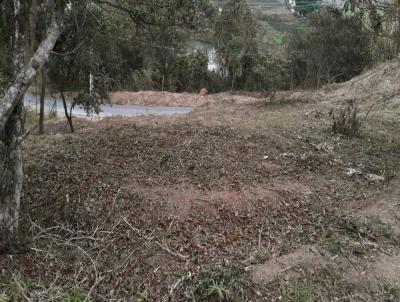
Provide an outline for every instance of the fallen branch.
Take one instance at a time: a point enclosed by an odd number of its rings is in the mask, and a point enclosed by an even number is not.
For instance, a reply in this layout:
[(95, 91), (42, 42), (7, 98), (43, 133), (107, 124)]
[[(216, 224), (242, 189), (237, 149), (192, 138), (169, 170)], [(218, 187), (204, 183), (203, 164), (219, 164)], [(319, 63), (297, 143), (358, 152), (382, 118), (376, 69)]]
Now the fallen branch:
[(18, 143), (20, 144), (24, 142), (29, 135), (39, 127), (40, 126), (36, 125), (30, 128), (26, 131), (25, 132), (22, 136), (18, 138)]
[(358, 233), (358, 235), (360, 239), (364, 245), (371, 246), (385, 254), (389, 256), (395, 256), (395, 255), (381, 248), (375, 243), (365, 240), (361, 237), (360, 233)]
[(400, 95), (400, 91), (398, 91), (388, 96), (384, 97), (377, 101), (372, 104), (366, 114), (364, 118), (364, 121), (367, 118), (372, 111), (374, 107), (374, 106), (378, 105), (382, 103), (384, 103), (394, 98), (395, 97)]
[(186, 260), (190, 257), (187, 255), (183, 255), (179, 253), (171, 251), (167, 246), (155, 240), (153, 240), (153, 237), (148, 237), (142, 234), (142, 232), (138, 229), (132, 226), (126, 219), (127, 218), (122, 217), (122, 218), (126, 224), (142, 238), (148, 240), (148, 241), (152, 241), (165, 251), (171, 255), (179, 258), (183, 260)]
[(106, 218), (106, 220), (105, 218), (101, 224), (102, 225), (104, 225), (108, 220), (111, 216), (111, 215), (114, 210), (116, 202), (121, 191), (121, 188), (119, 188), (113, 200), (113, 203), (111, 209), (108, 214)]
[(260, 230), (259, 229), (258, 244), (258, 251), (261, 251), (261, 239), (264, 226), (263, 224)]

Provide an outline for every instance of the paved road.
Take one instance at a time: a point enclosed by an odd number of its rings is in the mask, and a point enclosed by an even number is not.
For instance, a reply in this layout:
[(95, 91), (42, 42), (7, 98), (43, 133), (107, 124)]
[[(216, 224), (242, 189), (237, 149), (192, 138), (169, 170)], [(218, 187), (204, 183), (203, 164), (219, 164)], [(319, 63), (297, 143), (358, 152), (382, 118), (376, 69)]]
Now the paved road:
[[(154, 106), (147, 106), (115, 105), (102, 105), (101, 108), (102, 112), (96, 117), (110, 117), (114, 116), (131, 117), (153, 115), (165, 115), (186, 114), (192, 111), (192, 107), (180, 107)], [(60, 114), (64, 115), (64, 111), (63, 107), (62, 100), (48, 97), (46, 97), (45, 102), (45, 111), (48, 112), (53, 108)], [(25, 95), (24, 102), (25, 106), (29, 106), (34, 109), (36, 108), (36, 96), (28, 92)], [(73, 115), (78, 116), (87, 116), (85, 111), (82, 108), (76, 107), (73, 110)], [(71, 105), (71, 101), (67, 101), (68, 109)], [(39, 103), (39, 96), (37, 99)]]

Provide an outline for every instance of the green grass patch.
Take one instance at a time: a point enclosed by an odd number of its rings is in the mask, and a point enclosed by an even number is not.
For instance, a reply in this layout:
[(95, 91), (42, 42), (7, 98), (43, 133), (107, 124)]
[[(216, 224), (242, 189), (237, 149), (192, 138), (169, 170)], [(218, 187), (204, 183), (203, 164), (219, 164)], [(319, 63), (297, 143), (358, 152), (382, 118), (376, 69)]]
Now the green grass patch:
[(392, 284), (386, 287), (385, 290), (385, 301), (396, 302), (400, 302), (400, 282), (398, 283)]
[(92, 301), (88, 292), (83, 287), (81, 283), (73, 284), (71, 288), (67, 289), (63, 287), (53, 284), (46, 286), (41, 282), (37, 282), (19, 273), (15, 273), (7, 284), (1, 284), (0, 302), (6, 301), (9, 302), (30, 301), (57, 302), (81, 302), (85, 301), (88, 302)]
[(248, 301), (253, 292), (252, 289), (252, 283), (246, 271), (242, 268), (230, 265), (218, 265), (214, 266), (202, 266), (197, 273), (186, 279), (183, 285), (183, 292), (185, 293), (185, 297), (189, 301)]
[(282, 301), (287, 302), (311, 302), (318, 301), (318, 295), (316, 292), (315, 288), (311, 285), (304, 283), (294, 283), (286, 282), (288, 283), (283, 283), (281, 286), (281, 295)]

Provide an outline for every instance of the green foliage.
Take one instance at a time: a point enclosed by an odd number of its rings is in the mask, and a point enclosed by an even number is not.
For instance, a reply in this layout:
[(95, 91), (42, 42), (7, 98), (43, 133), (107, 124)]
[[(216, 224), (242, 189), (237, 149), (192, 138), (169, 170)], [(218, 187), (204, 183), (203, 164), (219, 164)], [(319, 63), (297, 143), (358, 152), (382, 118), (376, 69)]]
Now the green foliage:
[(0, 81), (6, 79), (11, 80), (13, 73), (13, 61), (12, 46), (13, 22), (10, 22), (13, 15), (13, 10), (12, 5), (0, 5)]
[(186, 280), (183, 285), (186, 289), (186, 297), (190, 299), (190, 301), (240, 301), (246, 298), (246, 296), (251, 290), (252, 285), (247, 276), (244, 270), (233, 266), (224, 266), (201, 267), (199, 272), (191, 276), (191, 278)]
[(385, 2), (381, 3), (378, 1), (372, 1), (367, 4), (362, 1), (356, 0), (346, 0), (344, 3), (344, 10), (348, 13), (355, 13), (362, 10), (363, 25), (364, 27), (372, 37), (370, 46), (373, 57), (377, 62), (396, 58), (400, 49), (400, 35), (399, 10), (399, 2)]
[(157, 89), (157, 87), (159, 87), (157, 83), (160, 83), (162, 77), (161, 74), (158, 69), (152, 68), (145, 68), (147, 69), (142, 69), (133, 71), (132, 76), (131, 82), (131, 86), (130, 88), (134, 90), (148, 90)]
[(342, 254), (344, 250), (343, 246), (340, 240), (333, 238), (330, 243), (329, 250), (330, 250), (332, 254), (336, 255), (338, 254)]
[(349, 136), (356, 136), (360, 134), (361, 126), (361, 120), (358, 115), (358, 109), (357, 104), (353, 100), (349, 100), (344, 108), (339, 109), (335, 111), (331, 109), (330, 115), (332, 122), (332, 132), (337, 134), (341, 134)]
[(213, 284), (208, 287), (206, 291), (207, 296), (211, 297), (215, 297), (219, 299), (219, 300), (223, 300), (226, 296), (228, 292), (223, 286), (213, 281)]
[(9, 81), (8, 83), (7, 79), (1, 77), (1, 73), (0, 75), (0, 97), (4, 95), (5, 95), (6, 91), (6, 90), (9, 86)]
[(110, 80), (106, 74), (99, 73), (93, 75), (93, 90), (91, 91), (84, 90), (79, 93), (74, 99), (72, 106), (79, 106), (83, 108), (88, 115), (93, 114), (98, 114), (102, 111), (100, 107), (102, 104), (109, 103), (109, 98), (108, 94), (110, 85)]
[(66, 301), (64, 302), (77, 302), (90, 301), (89, 297), (87, 292), (83, 290), (78, 286), (74, 288), (73, 288), (71, 292), (68, 294), (66, 296), (64, 300)]
[(208, 91), (211, 92), (217, 92), (224, 91), (226, 82), (224, 78), (217, 72), (213, 71), (208, 71), (206, 77), (206, 83), (208, 83), (204, 86), (207, 87)]
[(386, 294), (385, 301), (390, 302), (400, 302), (400, 283), (396, 283), (386, 287)]
[(317, 296), (315, 289), (311, 286), (307, 284), (299, 283), (285, 283), (281, 285), (281, 291), (282, 301), (289, 302), (287, 301), (300, 302), (311, 302), (318, 301)]
[(81, 283), (73, 284), (69, 290), (52, 283), (50, 286), (46, 286), (40, 283), (38, 283), (18, 273), (13, 275), (13, 276), (9, 283), (4, 285), (5, 292), (0, 293), (0, 302), (5, 301), (9, 302), (26, 301), (28, 296), (33, 301), (44, 301), (53, 302), (57, 301), (64, 302), (81, 302), (85, 301), (89, 302), (92, 301), (88, 292), (89, 291), (84, 290)]
[(0, 302), (6, 302), (10, 301), (10, 297), (5, 293), (0, 293)]
[(297, 13), (301, 16), (306, 16), (314, 11), (319, 9), (321, 1), (319, 0), (297, 0), (294, 8)]
[(285, 90), (290, 88), (290, 73), (288, 68), (289, 64), (288, 60), (283, 57), (269, 55), (260, 55), (257, 59), (256, 64), (253, 69), (252, 77), (247, 86), (252, 89), (259, 90), (273, 91), (280, 90)]
[(396, 239), (395, 232), (392, 225), (384, 223), (378, 217), (374, 216), (369, 216), (369, 217), (355, 221), (344, 221), (343, 226), (347, 231), (358, 234), (362, 234), (362, 235), (370, 238), (392, 240), (394, 243)]
[(309, 15), (307, 21), (310, 29), (306, 28), (301, 28), (292, 38), (289, 46), (289, 50), (291, 54), (293, 77), (296, 86), (302, 85), (305, 88), (310, 88), (319, 87), (326, 82), (339, 81), (346, 81), (358, 74), (371, 63), (369, 48), (369, 44), (370, 38), (363, 28), (361, 16), (355, 14), (351, 15), (346, 15), (337, 8), (327, 6)]
[(206, 79), (208, 64), (208, 58), (207, 54), (200, 51), (195, 51), (188, 54), (182, 55), (178, 57), (174, 72), (177, 80), (177, 87), (178, 91), (197, 91), (203, 87)]
[(35, 111), (30, 108), (25, 107), (24, 110), (25, 110), (24, 115), (24, 121), (25, 125), (33, 125), (37, 123), (38, 117)]
[[(109, 89), (114, 90), (128, 89), (133, 90), (149, 89), (164, 90), (190, 90), (193, 85), (193, 80), (199, 77), (197, 65), (187, 81), (186, 74), (184, 79), (187, 83), (183, 83), (183, 77), (175, 67), (182, 62), (181, 57), (185, 56), (189, 37), (189, 29), (197, 28), (202, 25), (207, 16), (213, 12), (207, 1), (173, 1), (166, 6), (158, 0), (144, 2), (134, 1), (118, 1), (115, 5), (117, 10), (101, 9), (96, 6), (90, 6), (90, 14), (84, 9), (79, 1), (74, 1), (65, 19), (65, 29), (56, 46), (55, 51), (60, 54), (51, 58), (49, 76), (51, 80), (51, 87), (55, 90), (87, 92), (89, 85), (89, 72), (95, 74), (96, 79), (101, 80), (100, 75), (104, 75), (108, 80)], [(93, 104), (92, 99), (86, 96), (78, 98), (80, 103), (88, 105)], [(187, 68), (192, 68), (193, 64), (189, 62)], [(96, 100), (104, 100), (103, 97)]]
[(30, 279), (24, 277), (20, 274), (17, 274), (13, 275), (12, 279), (9, 284), (9, 288), (8, 295), (11, 301), (19, 301), (24, 299), (32, 288), (32, 283)]
[(226, 2), (220, 14), (217, 18), (214, 27), (214, 45), (217, 51), (219, 64), (224, 70), (223, 76), (227, 78), (229, 84), (231, 89), (242, 83), (251, 72), (254, 62), (254, 55), (257, 51), (256, 38), (256, 24), (252, 13), (245, 0), (231, 0)]
[(145, 302), (150, 300), (150, 292), (146, 287), (143, 291), (138, 294), (137, 302)]

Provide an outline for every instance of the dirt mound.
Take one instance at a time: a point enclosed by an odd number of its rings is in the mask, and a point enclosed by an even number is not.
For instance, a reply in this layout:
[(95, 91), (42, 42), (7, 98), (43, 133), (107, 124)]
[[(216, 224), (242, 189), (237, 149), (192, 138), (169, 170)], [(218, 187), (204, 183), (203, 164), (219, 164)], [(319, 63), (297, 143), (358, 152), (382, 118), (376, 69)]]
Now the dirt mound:
[(156, 91), (141, 91), (137, 92), (123, 91), (111, 93), (111, 99), (113, 104), (124, 105), (133, 105), (156, 106), (186, 106), (193, 107), (201, 105), (206, 103), (210, 101), (208, 96), (202, 96), (198, 94), (180, 93), (175, 93)]
[(262, 93), (257, 92), (251, 93), (244, 93), (240, 92), (228, 93), (208, 94), (204, 95), (197, 93), (176, 93), (156, 91), (141, 91), (137, 92), (125, 91), (120, 91), (111, 93), (111, 100), (113, 104), (124, 105), (162, 106), (185, 106), (194, 107), (221, 102), (228, 100), (232, 102), (241, 103), (247, 103), (256, 102), (265, 97)]
[(274, 281), (276, 278), (285, 279), (300, 277), (304, 271), (311, 273), (322, 268), (327, 266), (329, 263), (329, 256), (321, 254), (317, 248), (312, 246), (304, 246), (289, 254), (272, 259), (261, 265), (256, 267), (252, 274), (253, 282), (260, 283), (268, 283)]
[(400, 196), (399, 182), (397, 182), (392, 185), (392, 189), (382, 193), (377, 194), (367, 200), (366, 205), (358, 214), (357, 217), (366, 220), (372, 219), (377, 221), (385, 226), (389, 227), (393, 235), (400, 235), (400, 205), (398, 196)]
[(170, 217), (176, 217), (183, 220), (189, 217), (192, 211), (196, 211), (201, 212), (210, 217), (218, 216), (218, 211), (227, 208), (234, 212), (238, 216), (254, 210), (258, 201), (263, 201), (264, 204), (269, 204), (279, 206), (283, 203), (290, 203), (290, 199), (295, 195), (300, 194), (311, 194), (310, 189), (305, 185), (295, 181), (273, 181), (269, 186), (261, 187), (255, 187), (245, 186), (236, 190), (221, 190), (213, 189), (209, 190), (189, 185), (177, 187), (160, 186), (156, 187), (146, 187), (136, 184), (127, 186), (127, 189), (131, 192), (150, 202), (155, 202), (158, 206), (160, 214)]
[(385, 284), (394, 284), (400, 281), (400, 256), (396, 256), (386, 255), (381, 254), (375, 261), (371, 263), (367, 266), (364, 265), (360, 266), (354, 266), (349, 263), (349, 264), (344, 275), (345, 279), (351, 284), (355, 286), (360, 289), (372, 289), (376, 290), (380, 288), (378, 287)]
[(373, 272), (376, 277), (382, 282), (399, 282), (400, 278), (400, 256), (396, 256), (382, 255), (376, 262), (373, 267)]

